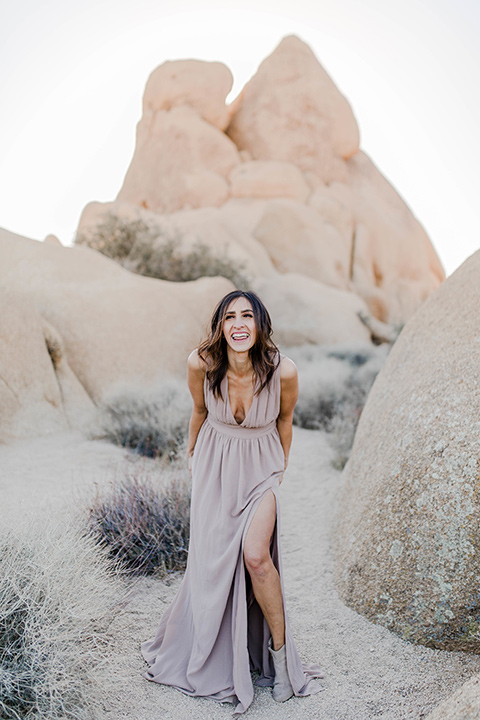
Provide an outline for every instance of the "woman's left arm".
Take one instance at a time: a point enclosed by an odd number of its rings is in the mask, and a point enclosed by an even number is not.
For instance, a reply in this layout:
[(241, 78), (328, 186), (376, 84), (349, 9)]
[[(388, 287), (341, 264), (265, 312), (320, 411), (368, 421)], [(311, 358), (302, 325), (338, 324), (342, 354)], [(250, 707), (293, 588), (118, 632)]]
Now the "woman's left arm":
[(295, 364), (288, 357), (284, 357), (281, 362), (280, 371), (281, 392), (280, 401), (280, 412), (277, 421), (277, 426), (281, 442), (285, 456), (285, 469), (287, 468), (289, 455), (292, 439), (292, 425), (294, 408), (298, 399), (299, 390), (298, 383), (298, 376)]

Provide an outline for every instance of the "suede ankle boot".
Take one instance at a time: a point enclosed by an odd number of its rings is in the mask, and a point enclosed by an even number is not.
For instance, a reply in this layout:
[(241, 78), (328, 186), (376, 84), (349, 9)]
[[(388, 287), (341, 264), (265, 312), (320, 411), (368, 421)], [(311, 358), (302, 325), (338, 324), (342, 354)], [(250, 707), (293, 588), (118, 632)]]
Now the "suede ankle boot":
[(289, 679), (286, 662), (286, 648), (285, 644), (277, 651), (273, 650), (272, 644), (270, 641), (269, 651), (272, 657), (275, 671), (275, 678), (272, 693), (273, 699), (277, 702), (284, 702), (290, 698), (294, 694), (292, 686)]

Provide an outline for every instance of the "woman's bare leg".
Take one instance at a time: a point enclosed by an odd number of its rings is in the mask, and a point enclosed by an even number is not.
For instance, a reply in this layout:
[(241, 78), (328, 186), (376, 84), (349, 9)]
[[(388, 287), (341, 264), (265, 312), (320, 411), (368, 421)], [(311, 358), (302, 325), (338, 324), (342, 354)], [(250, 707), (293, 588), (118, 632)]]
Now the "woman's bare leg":
[(244, 543), (244, 561), (251, 578), (254, 595), (262, 611), (270, 630), (274, 650), (278, 650), (285, 643), (285, 626), (282, 593), (279, 575), (273, 563), (270, 553), (270, 543), (276, 520), (276, 500), (273, 492), (269, 491), (261, 501), (250, 524)]

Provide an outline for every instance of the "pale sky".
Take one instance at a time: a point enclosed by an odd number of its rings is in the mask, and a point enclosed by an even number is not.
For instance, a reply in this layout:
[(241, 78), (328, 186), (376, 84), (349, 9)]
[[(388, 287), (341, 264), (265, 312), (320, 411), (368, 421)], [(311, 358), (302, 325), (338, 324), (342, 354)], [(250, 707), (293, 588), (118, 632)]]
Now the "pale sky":
[(308, 43), (350, 103), (360, 128), (361, 146), (400, 193), (428, 232), (448, 274), (480, 247), (480, 211), (478, 174), (480, 166), (480, 76), (480, 0), (222, 0), (30, 0), (0, 1), (0, 226), (38, 240), (53, 232), (65, 244), (71, 243), (83, 207), (90, 201), (113, 201), (121, 185), (133, 152), (144, 87), (150, 71), (166, 60), (189, 58), (222, 61), (230, 67), (235, 79), (232, 99), (284, 35), (295, 34)]

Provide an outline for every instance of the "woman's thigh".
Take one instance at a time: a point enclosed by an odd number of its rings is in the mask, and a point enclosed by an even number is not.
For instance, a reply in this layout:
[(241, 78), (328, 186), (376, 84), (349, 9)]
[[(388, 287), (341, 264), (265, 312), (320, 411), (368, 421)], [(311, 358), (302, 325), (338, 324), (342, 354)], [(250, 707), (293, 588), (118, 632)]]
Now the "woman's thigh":
[(276, 519), (276, 501), (274, 493), (270, 490), (266, 494), (260, 502), (257, 508), (247, 531), (244, 544), (244, 556), (247, 564), (250, 559), (259, 561), (270, 555), (270, 542), (274, 530)]

